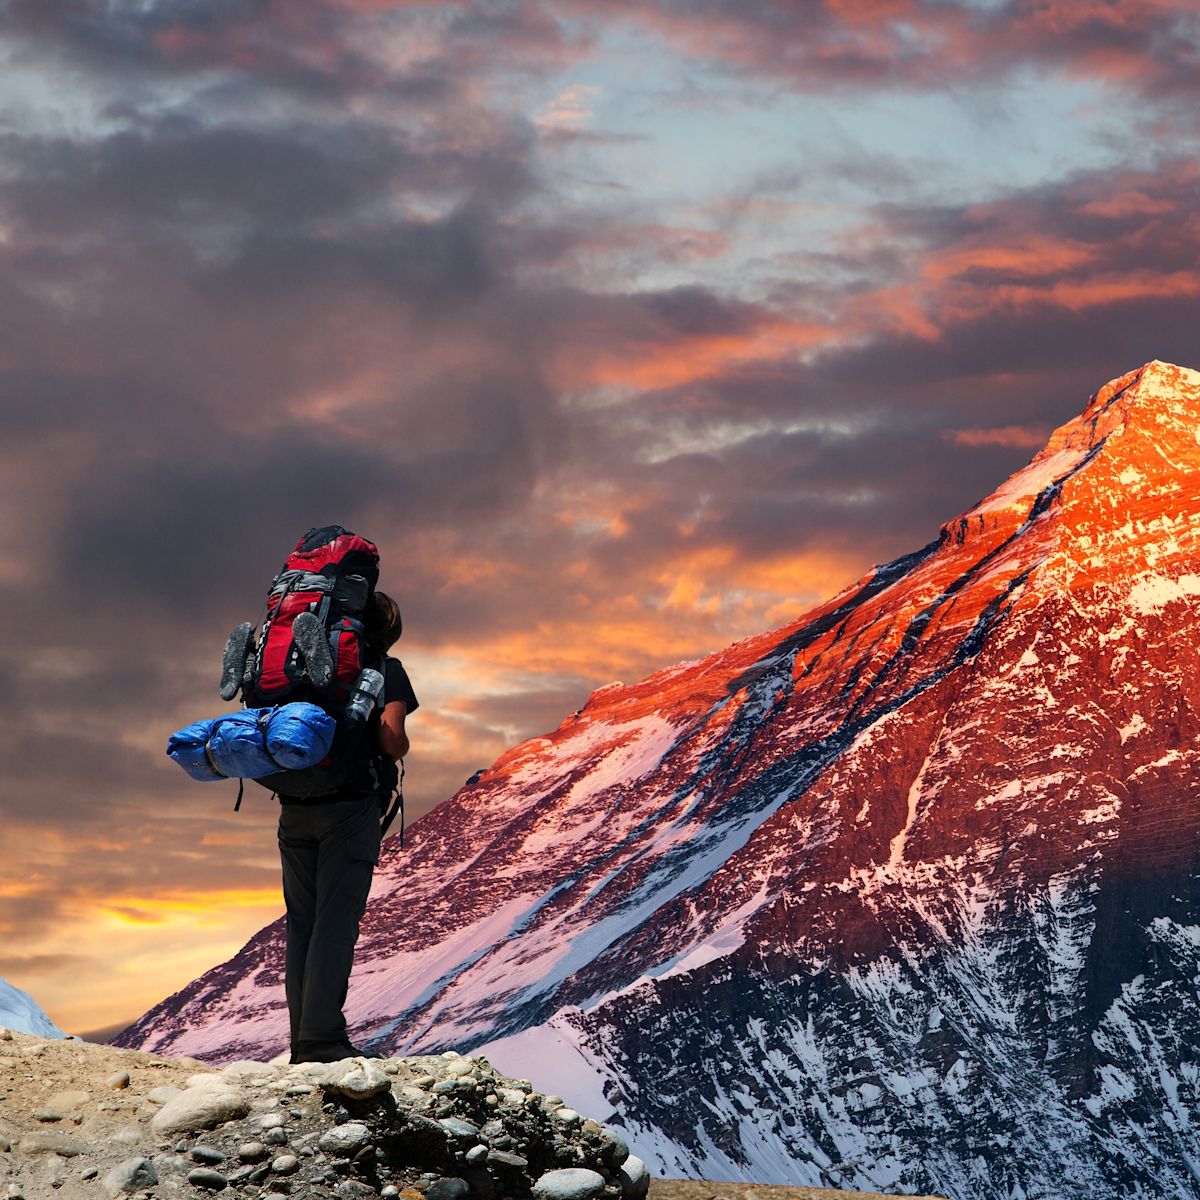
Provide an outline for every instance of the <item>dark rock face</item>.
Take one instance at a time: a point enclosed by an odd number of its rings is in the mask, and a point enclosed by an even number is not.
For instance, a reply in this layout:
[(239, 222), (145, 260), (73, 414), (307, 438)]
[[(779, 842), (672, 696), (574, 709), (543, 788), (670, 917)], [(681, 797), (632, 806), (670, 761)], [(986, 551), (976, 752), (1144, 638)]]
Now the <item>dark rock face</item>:
[[(535, 1078), (548, 1071), (566, 1098), (609, 1105), (651, 1167), (704, 1176), (940, 1193), (958, 1200), (1067, 1200), (1117, 1189), (1123, 1197), (1200, 1196), (1200, 1001), (1200, 782), (1197, 602), (1200, 597), (1200, 374), (1154, 362), (1104, 387), (1029, 465), (917, 552), (883, 567), (795, 624), (630, 686), (605, 687), (555, 732), (517, 747), (414, 828), (410, 844), (386, 866), (364, 928), (349, 1010), (357, 1035), (396, 1053), (480, 1047), (503, 1068)], [(145, 1016), (121, 1043), (221, 1060), (280, 1048), (287, 1034), (278, 981), (281, 930), (271, 926), (234, 958)]]

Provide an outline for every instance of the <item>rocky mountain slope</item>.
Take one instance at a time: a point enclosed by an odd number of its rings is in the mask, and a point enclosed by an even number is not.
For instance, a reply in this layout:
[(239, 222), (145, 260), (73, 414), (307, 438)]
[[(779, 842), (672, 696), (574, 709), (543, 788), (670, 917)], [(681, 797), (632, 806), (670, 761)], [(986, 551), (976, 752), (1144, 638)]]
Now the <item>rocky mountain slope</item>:
[[(620, 1123), (638, 1151), (659, 1173), (944, 1194), (958, 1200), (1069, 1200), (1113, 1192), (1140, 1200), (1200, 1196), (1200, 1001), (1197, 598), (1200, 594), (1200, 374), (1155, 362), (1105, 385), (1028, 465), (917, 551), (876, 570), (794, 624), (628, 686), (605, 687), (555, 732), (516, 747), (417, 825), (379, 870), (347, 1010), (357, 1037), (401, 1053), (481, 1050), (502, 1067), (520, 1062), (586, 1110)], [(125, 1031), (120, 1043), (221, 1061), (273, 1052), (286, 1041), (279, 923)]]

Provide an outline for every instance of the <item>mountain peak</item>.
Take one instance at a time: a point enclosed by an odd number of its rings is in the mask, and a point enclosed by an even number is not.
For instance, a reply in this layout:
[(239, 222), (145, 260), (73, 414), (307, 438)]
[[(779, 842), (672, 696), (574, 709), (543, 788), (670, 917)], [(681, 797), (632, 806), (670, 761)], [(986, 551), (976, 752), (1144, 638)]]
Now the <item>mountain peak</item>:
[[(415, 825), (381, 862), (363, 927), (347, 1011), (354, 1040), (394, 1052), (480, 1051), (503, 1070), (527, 1064), (581, 1111), (611, 1112), (653, 1169), (719, 1179), (773, 1178), (1007, 1200), (1014, 1196), (1193, 1196), (1200, 1028), (1194, 979), (1200, 920), (1200, 659), (1195, 598), (1200, 595), (1200, 375), (1155, 361), (1104, 386), (1028, 465), (921, 549), (882, 566), (790, 625), (632, 684), (604, 689), (556, 731), (515, 748)], [(287, 1044), (282, 922), (133, 1025), (118, 1042), (222, 1061), (273, 1053)]]
[[(942, 528), (942, 541), (961, 542), (982, 532), (1012, 533), (1053, 508), (1060, 512), (1060, 533), (1073, 524), (1098, 528), (1110, 519), (1125, 525), (1118, 501), (1127, 493), (1178, 491), (1183, 460), (1195, 458), (1200, 417), (1200, 372), (1154, 360), (1109, 382), (1090, 397), (1083, 411), (1053, 432), (1044, 448), (993, 492)], [(1090, 512), (1077, 511), (1099, 497), (1104, 500)]]

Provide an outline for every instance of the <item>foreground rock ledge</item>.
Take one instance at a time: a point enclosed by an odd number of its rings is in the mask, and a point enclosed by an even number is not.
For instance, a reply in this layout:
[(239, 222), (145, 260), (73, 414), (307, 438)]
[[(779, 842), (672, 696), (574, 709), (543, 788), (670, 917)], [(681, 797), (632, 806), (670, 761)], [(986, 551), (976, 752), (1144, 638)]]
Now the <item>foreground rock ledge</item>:
[(175, 1060), (71, 1040), (48, 1039), (0, 1030), (0, 1200), (193, 1197), (208, 1193), (259, 1200), (394, 1197), (410, 1200), (642, 1200), (651, 1184), (645, 1165), (630, 1152), (621, 1135), (534, 1089), (529, 1081), (502, 1077), (483, 1059), (448, 1053), (439, 1056), (296, 1066), (243, 1062), (216, 1070), (194, 1060)]

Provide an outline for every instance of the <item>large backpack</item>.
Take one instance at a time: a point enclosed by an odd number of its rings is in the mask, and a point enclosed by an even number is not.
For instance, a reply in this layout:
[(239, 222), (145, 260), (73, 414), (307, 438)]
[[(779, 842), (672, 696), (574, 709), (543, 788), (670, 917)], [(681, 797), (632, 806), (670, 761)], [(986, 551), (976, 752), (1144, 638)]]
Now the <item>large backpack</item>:
[(362, 668), (370, 665), (364, 643), (363, 615), (378, 580), (379, 558), (375, 544), (336, 525), (310, 529), (298, 542), (269, 587), (265, 616), (256, 642), (254, 627), (247, 621), (234, 628), (225, 647), (220, 693), (226, 701), (240, 693), (248, 706), (261, 707), (302, 700), (317, 704), (339, 720), (330, 755), (317, 766), (261, 777), (258, 782), (287, 797), (323, 795), (336, 790), (363, 769), (368, 753), (362, 722), (341, 721), (344, 707)]

